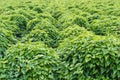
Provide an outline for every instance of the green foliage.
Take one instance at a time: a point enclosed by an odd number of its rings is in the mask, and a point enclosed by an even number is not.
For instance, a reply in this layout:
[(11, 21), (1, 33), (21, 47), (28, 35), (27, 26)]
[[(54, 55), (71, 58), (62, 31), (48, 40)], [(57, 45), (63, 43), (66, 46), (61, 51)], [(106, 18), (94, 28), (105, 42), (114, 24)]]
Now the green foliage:
[(60, 24), (63, 24), (60, 26), (60, 30), (62, 30), (68, 27), (69, 26), (71, 26), (73, 22), (75, 16), (76, 15), (71, 13), (71, 12), (67, 12), (63, 14), (58, 18), (58, 22), (59, 20)]
[(29, 10), (29, 13), (21, 9), (17, 11), (14, 11), (18, 13), (16, 14), (22, 14), (25, 18), (30, 19), (30, 20), (34, 18), (34, 16), (32, 15), (35, 15), (30, 12), (34, 12)]
[(15, 22), (17, 26), (21, 29), (26, 29), (26, 22), (27, 24), (26, 19), (23, 15), (15, 14), (16, 15), (12, 15), (10, 18), (10, 22), (11, 21)]
[(18, 43), (15, 45), (11, 47), (7, 50), (5, 56), (6, 54), (5, 58), (0, 60), (0, 79), (7, 79), (14, 80), (19, 79), (17, 80), (24, 79), (31, 79), (29, 80), (39, 79), (50, 80), (54, 80), (55, 78), (55, 71), (58, 65), (58, 57), (55, 53), (55, 51), (45, 46), (43, 43), (39, 42), (35, 42), (31, 43), (27, 43), (23, 44), (24, 43)]
[(58, 31), (59, 31), (55, 26), (51, 24), (50, 20), (46, 18), (47, 19), (41, 19), (41, 24), (36, 25), (34, 29), (38, 29), (46, 31), (49, 37), (50, 37), (50, 41), (48, 45), (49, 46), (55, 48), (58, 46), (58, 41), (59, 43), (60, 36)]
[(1, 23), (1, 27), (8, 30), (13, 32), (14, 34), (18, 32), (19, 28), (14, 24), (16, 23), (11, 21), (5, 20), (4, 19)]
[(50, 23), (59, 29), (57, 20), (53, 17), (52, 16), (50, 13), (46, 12), (42, 13), (41, 13), (37, 15), (37, 18), (42, 19), (48, 19), (46, 20), (50, 22), (48, 23)]
[(32, 19), (34, 20), (30, 20), (27, 24), (27, 30), (29, 31), (33, 29), (36, 25), (40, 23), (40, 20), (38, 19)]
[(4, 57), (4, 52), (10, 45), (10, 44), (14, 43), (14, 40), (15, 42), (13, 35), (11, 34), (13, 33), (3, 28), (0, 28), (0, 58), (3, 57)]
[(38, 13), (42, 13), (41, 7), (36, 7), (32, 9)]
[(87, 27), (89, 24), (87, 20), (83, 17), (76, 17), (74, 21), (72, 22), (80, 26), (81, 27)]
[[(74, 39), (72, 38), (78, 36), (84, 33), (88, 33), (88, 31), (83, 27), (81, 27), (77, 25), (72, 25), (74, 26), (70, 26), (65, 29), (64, 30), (60, 32), (62, 37), (63, 37), (63, 39), (67, 38), (71, 38)], [(89, 31), (89, 33), (90, 33), (90, 32)], [(92, 34), (92, 33), (91, 32), (91, 34)]]
[[(94, 34), (102, 35), (106, 35), (108, 33), (115, 34), (115, 33), (119, 35), (119, 25), (120, 27), (119, 21), (120, 23), (119, 19), (116, 18), (118, 17), (110, 16), (103, 16), (99, 17), (99, 20), (97, 17), (99, 16), (96, 16), (96, 19), (95, 18), (93, 15), (94, 20), (93, 18), (93, 22), (92, 20), (91, 25), (90, 27), (87, 27), (94, 32), (96, 33)], [(112, 21), (111, 22), (111, 20), (112, 20)]]
[(16, 24), (17, 30), (17, 32), (15, 34), (16, 37), (21, 37), (28, 31), (25, 31), (26, 29), (27, 20), (26, 22), (27, 19), (22, 15), (18, 14), (13, 14), (15, 15), (10, 16), (10, 21), (14, 22), (14, 27)]
[[(120, 63), (119, 59), (120, 59), (119, 51), (120, 45), (118, 40), (113, 37), (106, 37), (91, 35), (88, 33), (86, 34), (80, 35), (71, 40), (67, 39), (62, 42), (58, 48), (58, 50), (60, 57), (61, 60), (67, 69), (66, 70), (66, 71), (62, 69), (62, 70), (66, 75), (63, 76), (66, 77), (71, 80), (79, 79), (81, 75), (82, 76), (86, 78), (86, 79), (90, 77), (90, 78), (95, 79), (103, 79), (101, 78), (108, 79), (118, 79), (120, 77), (120, 73), (119, 69), (120, 67)], [(68, 77), (66, 76), (69, 75)]]
[[(58, 30), (59, 31), (54, 25), (55, 23), (52, 24), (52, 20), (51, 22), (52, 19), (54, 23), (54, 20), (50, 17), (44, 14), (45, 15), (42, 14), (37, 16), (41, 19), (34, 19), (28, 22), (27, 26), (27, 30), (29, 30), (29, 31), (33, 29), (33, 30), (37, 30), (37, 31), (33, 31), (35, 32), (33, 33), (30, 32), (31, 36), (33, 34), (33, 35), (38, 34), (42, 36), (40, 37), (44, 36), (40, 34), (42, 33), (40, 32), (41, 30), (44, 31), (47, 36), (46, 37), (44, 40), (42, 39), (42, 41), (46, 41), (44, 42), (49, 46), (54, 48), (58, 46), (58, 42), (60, 37)], [(33, 38), (34, 38), (36, 42), (37, 39), (37, 41), (41, 40), (41, 38), (40, 40), (39, 36), (35, 39), (34, 35)], [(38, 29), (40, 30), (37, 34)]]
[(63, 29), (68, 27), (69, 26), (73, 26), (71, 25), (76, 24), (80, 26), (81, 27), (88, 27), (89, 25), (89, 24), (86, 18), (85, 19), (82, 15), (80, 16), (79, 16), (71, 12), (70, 12), (63, 14), (61, 18), (60, 16), (59, 22), (63, 25), (62, 26)]
[(1, 0), (0, 3), (0, 80), (58, 80), (119, 80), (120, 78), (120, 32), (120, 0), (62, 0), (9, 0)]
[(46, 45), (50, 46), (50, 43), (52, 40), (49, 36), (47, 32), (43, 30), (37, 29), (33, 30), (29, 33), (31, 34), (26, 35), (26, 37), (24, 37), (24, 42), (27, 41), (34, 42), (39, 41), (43, 41)]
[(47, 33), (48, 32), (46, 32), (43, 30), (42, 30), (37, 29), (33, 30), (30, 32), (31, 33), (27, 35), (27, 40), (29, 40), (29, 38), (32, 42), (41, 41), (45, 42), (50, 39)]

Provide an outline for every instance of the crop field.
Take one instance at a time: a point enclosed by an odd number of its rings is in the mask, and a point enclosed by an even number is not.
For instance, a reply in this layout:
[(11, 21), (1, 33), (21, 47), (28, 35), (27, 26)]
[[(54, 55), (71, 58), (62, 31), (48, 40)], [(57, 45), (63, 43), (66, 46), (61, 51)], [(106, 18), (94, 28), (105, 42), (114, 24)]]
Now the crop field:
[(0, 0), (0, 80), (120, 80), (120, 0)]

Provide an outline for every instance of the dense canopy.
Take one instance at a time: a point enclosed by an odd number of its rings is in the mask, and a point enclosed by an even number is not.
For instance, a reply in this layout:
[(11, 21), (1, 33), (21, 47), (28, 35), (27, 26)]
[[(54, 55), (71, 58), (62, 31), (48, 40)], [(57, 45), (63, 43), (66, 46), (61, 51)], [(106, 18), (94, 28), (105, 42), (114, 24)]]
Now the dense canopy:
[(0, 3), (0, 80), (119, 80), (120, 78), (120, 4), (120, 0), (1, 0)]

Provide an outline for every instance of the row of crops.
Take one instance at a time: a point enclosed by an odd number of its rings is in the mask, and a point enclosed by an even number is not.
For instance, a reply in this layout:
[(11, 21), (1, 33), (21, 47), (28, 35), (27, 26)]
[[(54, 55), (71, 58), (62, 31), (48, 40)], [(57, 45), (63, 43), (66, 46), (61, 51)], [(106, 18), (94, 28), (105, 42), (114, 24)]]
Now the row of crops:
[(101, 1), (93, 0), (32, 0), (34, 1), (28, 0), (5, 0), (0, 2), (0, 80), (119, 80), (120, 78), (120, 5), (119, 7), (120, 1), (118, 0), (99, 0)]

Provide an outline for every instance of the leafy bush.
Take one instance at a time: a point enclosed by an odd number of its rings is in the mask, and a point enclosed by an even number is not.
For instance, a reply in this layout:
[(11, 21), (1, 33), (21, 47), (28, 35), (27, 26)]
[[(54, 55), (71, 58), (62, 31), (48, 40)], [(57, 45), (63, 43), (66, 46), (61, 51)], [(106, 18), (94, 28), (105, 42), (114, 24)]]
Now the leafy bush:
[(63, 13), (64, 7), (63, 9), (59, 8), (53, 13), (52, 12), (52, 16), (56, 19), (58, 20), (59, 18)]
[(58, 22), (53, 16), (52, 18), (52, 15), (50, 13), (46, 12), (38, 14), (35, 16), (39, 19), (48, 19), (46, 20), (50, 22), (48, 23), (50, 23), (55, 26), (55, 27), (59, 29)]
[[(95, 34), (102, 35), (106, 35), (108, 33), (114, 34), (115, 33), (119, 34), (119, 28), (120, 24), (119, 23), (120, 21), (117, 19), (113, 17), (108, 18), (110, 17), (106, 18), (108, 17), (104, 17), (98, 20), (98, 19), (92, 21), (91, 25), (92, 26), (88, 27), (91, 31), (95, 32)], [(112, 19), (112, 21), (109, 20)], [(113, 28), (113, 26), (114, 26), (114, 27)]]
[(87, 18), (86, 18), (82, 16), (83, 15), (79, 16), (74, 13), (71, 12), (67, 13), (66, 13), (62, 15), (59, 19), (59, 22), (63, 25), (61, 26), (63, 30), (64, 29), (68, 27), (74, 25), (72, 24), (76, 24), (80, 26), (81, 27), (85, 27), (85, 28), (89, 26), (89, 24)]
[(10, 45), (11, 43), (15, 43), (12, 41), (15, 41), (14, 36), (13, 38), (12, 32), (9, 31), (3, 28), (0, 28), (0, 58), (3, 57), (4, 57), (4, 53)]
[(71, 40), (67, 39), (62, 42), (58, 48), (58, 52), (60, 56), (61, 61), (62, 61), (66, 68), (66, 71), (64, 70), (65, 68), (62, 68), (61, 73), (62, 73), (66, 74), (63, 76), (69, 80), (77, 80), (81, 78), (89, 79), (89, 76), (92, 79), (103, 79), (103, 78), (108, 80), (109, 79), (115, 79), (117, 80), (120, 76), (120, 72), (119, 67), (120, 69), (120, 63), (119, 59), (120, 59), (119, 51), (120, 45), (118, 40), (113, 37), (104, 37), (96, 36), (92, 34), (92, 35), (88, 33), (86, 34), (80, 35), (77, 37)]
[(41, 21), (38, 19), (32, 19), (34, 20), (30, 20), (27, 24), (27, 29), (28, 31), (33, 29), (38, 23), (39, 25)]
[(32, 30), (29, 35), (28, 33), (26, 36), (26, 37), (23, 38), (24, 42), (27, 41), (35, 42), (38, 41), (43, 41), (45, 44), (50, 45), (50, 43), (51, 39), (46, 31), (38, 29), (34, 29), (36, 30)]
[(83, 17), (81, 17), (77, 16), (74, 20), (73, 23), (74, 23), (80, 26), (81, 27), (88, 27), (89, 24), (87, 20)]
[(27, 20), (23, 15), (17, 14), (13, 14), (15, 15), (10, 16), (10, 21), (14, 22), (14, 26), (18, 27), (17, 28), (17, 33), (14, 35), (17, 37), (21, 37), (25, 35), (26, 32), (27, 34), (26, 28)]
[(44, 41), (42, 42), (46, 41), (45, 42), (50, 39), (49, 38), (49, 37), (47, 33), (48, 32), (43, 31), (45, 30), (36, 29), (34, 31), (33, 29), (30, 33), (30, 34), (27, 35), (27, 40), (29, 40), (29, 39), (34, 42), (39, 41)]
[(120, 0), (62, 0), (15, 0), (17, 1), (11, 0), (12, 1), (6, 0), (1, 0), (0, 3), (0, 80), (40, 80), (120, 80), (120, 54), (119, 56), (120, 48), (120, 16), (119, 18), (120, 12), (120, 5), (119, 7)]
[(62, 30), (68, 27), (68, 26), (72, 26), (72, 23), (74, 19), (75, 16), (76, 15), (71, 12), (67, 12), (63, 14), (58, 18), (58, 22), (61, 24), (62, 24), (59, 29)]
[[(27, 12), (21, 9), (17, 11), (14, 11), (18, 14), (21, 14), (26, 18), (30, 20), (34, 18), (33, 14), (30, 13), (34, 11), (27, 10), (29, 11)], [(29, 12), (29, 13), (28, 14), (28, 12)]]
[(27, 79), (34, 80), (32, 79), (51, 80), (55, 80), (55, 71), (57, 67), (58, 63), (58, 57), (55, 52), (55, 51), (45, 46), (43, 43), (39, 42), (32, 42), (34, 43), (29, 43), (21, 44), (23, 43), (18, 43), (15, 45), (11, 47), (6, 51), (5, 58), (1, 59), (0, 62), (1, 66), (0, 64), (0, 79), (9, 79), (11, 80), (22, 79), (29, 80)]
[(97, 14), (95, 14), (88, 16), (88, 22), (90, 23), (94, 20), (96, 20), (100, 18), (100, 15), (96, 13)]
[(15, 14), (10, 17), (10, 21), (11, 21), (15, 22), (17, 26), (21, 29), (26, 29), (26, 22), (27, 24), (26, 19), (23, 15)]
[(58, 46), (59, 40), (60, 39), (59, 30), (53, 25), (51, 23), (49, 20), (50, 19), (41, 19), (41, 24), (36, 25), (34, 28), (34, 29), (38, 29), (46, 31), (51, 40), (48, 46), (55, 48)]
[(60, 32), (62, 37), (64, 38), (62, 39), (71, 37), (73, 40), (73, 37), (76, 37), (84, 33), (85, 33), (89, 32), (83, 27), (81, 27), (77, 25), (72, 25), (74, 26), (69, 26), (69, 27)]
[[(46, 35), (48, 35), (48, 38), (47, 38), (41, 41), (43, 41), (47, 39), (47, 42), (45, 42), (47, 45), (54, 48), (58, 46), (58, 42), (60, 37), (58, 30), (51, 22), (48, 18), (45, 18), (41, 17), (41, 19), (35, 19), (29, 22), (28, 22), (27, 26), (27, 30), (29, 31), (33, 29), (34, 31), (33, 35), (38, 34), (41, 35), (42, 38), (41, 31), (40, 33), (41, 30), (45, 32)], [(38, 28), (40, 30), (37, 34), (36, 32), (36, 29), (38, 32)], [(41, 39), (40, 38), (36, 38), (37, 41)], [(30, 34), (32, 35), (31, 31)], [(34, 36), (33, 38), (35, 39)]]
[(35, 7), (32, 9), (38, 13), (42, 13), (42, 11), (41, 7), (37, 7), (39, 6)]
[(6, 28), (5, 24), (1, 21), (0, 22), (0, 27), (2, 28)]
[(18, 27), (14, 24), (16, 23), (11, 21), (5, 20), (3, 20), (0, 25), (1, 27), (8, 30), (13, 32), (14, 34), (17, 30), (18, 32)]

